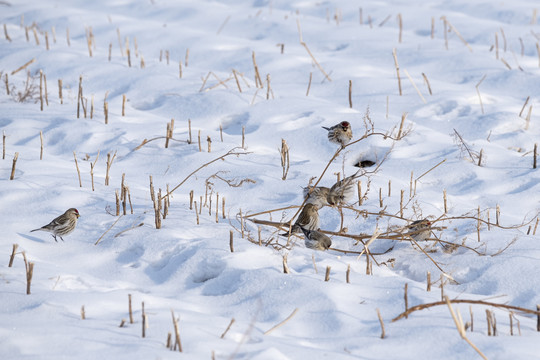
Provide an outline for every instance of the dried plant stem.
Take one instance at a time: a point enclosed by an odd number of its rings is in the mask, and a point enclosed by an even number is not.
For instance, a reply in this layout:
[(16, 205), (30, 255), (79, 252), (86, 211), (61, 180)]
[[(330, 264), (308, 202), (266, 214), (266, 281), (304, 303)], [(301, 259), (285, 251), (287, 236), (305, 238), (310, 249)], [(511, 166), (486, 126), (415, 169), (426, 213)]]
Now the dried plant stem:
[(426, 291), (430, 292), (431, 290), (431, 274), (428, 270), (427, 275), (427, 286)]
[(412, 78), (406, 69), (404, 69), (405, 75), (406, 75), (420, 97), (424, 103), (427, 103), (426, 99), (423, 96), (418, 88), (414, 82)]
[(527, 105), (530, 99), (530, 96), (528, 96), (519, 114), (519, 117), (521, 117), (523, 112)]
[(10, 178), (10, 180), (14, 180), (16, 167), (16, 163), (18, 158), (19, 153), (17, 152), (15, 152), (13, 160), (11, 173)]
[(146, 336), (147, 320), (147, 316), (145, 312), (144, 302), (142, 302), (142, 309), (141, 313), (142, 319), (142, 338), (145, 338)]
[(22, 253), (25, 264), (26, 274), (26, 294), (29, 295), (31, 294), (31, 285), (33, 274), (34, 263), (32, 262), (28, 262), (26, 256), (25, 252), (23, 251)]
[(8, 267), (12, 267), (13, 263), (16, 253), (18, 246), (18, 244), (13, 244), (12, 252), (10, 258)]
[(476, 87), (477, 95), (478, 93), (479, 100), (481, 107), (482, 114), (484, 114), (484, 109), (482, 99), (480, 94), (479, 87), (486, 77), (488, 75), (484, 75), (481, 79), (477, 84), (475, 87)]
[(295, 316), (299, 309), (297, 307), (287, 318), (270, 329), (265, 332), (264, 335), (268, 335), (269, 334), (278, 328), (282, 326), (287, 322), (293, 318)]
[(176, 343), (175, 344), (175, 349), (177, 344), (178, 346), (178, 350), (179, 352), (183, 352), (182, 347), (179, 330), (178, 322), (174, 314), (173, 310), (171, 310), (172, 319), (175, 332), (175, 339)]
[(281, 158), (282, 174), (282, 180), (286, 180), (288, 173), (290, 164), (289, 153), (289, 148), (285, 140), (286, 139), (282, 139), (282, 143), (280, 153)]
[(381, 327), (381, 339), (385, 338), (385, 330), (384, 323), (382, 317), (378, 308), (376, 309), (378, 317)]
[(62, 79), (58, 79), (58, 83), (59, 95), (60, 103), (63, 104), (63, 100), (62, 87)]
[(462, 338), (485, 360), (487, 360), (487, 358), (471, 341), (467, 338), (464, 324), (460, 314), (458, 310), (457, 315), (457, 317), (451, 305), (451, 302), (447, 296), (446, 298), (446, 303), (450, 311), (458, 332)]
[(245, 126), (242, 126), (242, 143), (241, 148), (244, 149), (245, 149)]
[(306, 43), (302, 41), (300, 43), (306, 50), (312, 59), (313, 61), (324, 76), (328, 81), (332, 81), (332, 80), (319, 63), (315, 58), (309, 49)]
[(225, 330), (220, 337), (222, 339), (223, 339), (232, 326), (235, 321), (235, 320), (236, 319), (232, 318), (229, 324)]
[[(194, 208), (196, 216), (196, 222), (198, 226), (199, 224), (199, 212), (197, 208), (197, 201), (194, 201)], [(202, 203), (201, 206), (202, 208)]]
[(309, 94), (312, 81), (312, 78), (313, 74), (314, 73), (310, 72), (309, 80), (307, 89), (306, 94), (307, 97)]
[(132, 305), (132, 295), (130, 294), (128, 294), (128, 304), (129, 320), (130, 324), (133, 324), (134, 322), (133, 318)]
[(15, 70), (11, 72), (11, 74), (12, 76), (18, 72), (24, 69), (36, 61), (36, 58), (34, 58), (32, 59)]
[(5, 82), (6, 91), (7, 95), (10, 95), (9, 82), (8, 78), (8, 74), (6, 73), (4, 78)]
[(125, 108), (126, 100), (126, 96), (124, 93), (122, 96), (122, 116), (125, 116)]
[(94, 245), (98, 245), (106, 234), (111, 230), (122, 217), (124, 215), (120, 215), (115, 221), (100, 237), (95, 243)]
[(323, 281), (327, 281), (326, 282), (330, 280), (330, 278), (331, 266), (327, 266), (326, 269), (325, 276), (325, 280)]
[(351, 108), (353, 107), (352, 102), (352, 80), (349, 80), (348, 98), (349, 102), (349, 107)]
[(430, 95), (433, 95), (431, 87), (428, 79), (426, 75), (424, 74), (426, 73), (422, 73), (423, 78), (426, 85), (427, 85), (428, 89)]
[(43, 141), (43, 134), (41, 130), (40, 133), (40, 160), (44, 159), (43, 158), (43, 152), (44, 148)]
[[(404, 299), (405, 313), (407, 312), (408, 308), (408, 283), (405, 283), (404, 288)], [(408, 315), (404, 316), (407, 318), (408, 318)]]
[(80, 118), (80, 106), (82, 101), (82, 75), (80, 75), (79, 80), (78, 92), (77, 101), (77, 118)]
[(287, 259), (288, 261), (288, 253), (287, 253), (283, 255), (282, 260), (283, 268), (283, 272), (286, 274), (290, 274), (290, 268), (289, 270)]
[(255, 76), (255, 83), (256, 87), (261, 88), (263, 88), (264, 87), (260, 76), (259, 70), (257, 65), (256, 60), (255, 52), (253, 50), (252, 55), (252, 59), (254, 68)]
[(447, 194), (446, 189), (443, 189), (443, 197), (444, 211), (445, 215), (447, 212)]
[(230, 230), (229, 246), (231, 254), (233, 251), (234, 253), (234, 235), (233, 230)]
[(396, 71), (398, 82), (399, 94), (401, 97), (402, 93), (401, 80), (399, 69), (399, 66), (397, 58), (396, 49), (397, 48), (394, 48), (392, 53), (393, 55)]
[(449, 22), (445, 16), (442, 16), (441, 18), (445, 24), (447, 24), (450, 28), (450, 29), (456, 33), (456, 34), (465, 45), (470, 51), (471, 52), (473, 52), (473, 50), (466, 40), (465, 40), (456, 28)]
[(81, 319), (84, 320), (86, 319), (85, 307), (83, 304), (81, 307)]

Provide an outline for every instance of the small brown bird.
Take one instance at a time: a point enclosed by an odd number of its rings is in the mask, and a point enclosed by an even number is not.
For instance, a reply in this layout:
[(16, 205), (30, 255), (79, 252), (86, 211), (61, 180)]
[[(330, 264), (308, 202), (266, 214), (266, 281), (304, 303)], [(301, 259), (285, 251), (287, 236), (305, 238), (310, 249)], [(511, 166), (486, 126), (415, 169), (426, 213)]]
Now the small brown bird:
[(48, 224), (42, 227), (37, 229), (31, 230), (31, 232), (38, 231), (43, 231), (50, 232), (57, 243), (57, 235), (63, 241), (64, 241), (62, 237), (69, 234), (74, 231), (77, 223), (77, 219), (81, 216), (76, 208), (70, 208), (63, 214), (59, 216), (53, 220)]
[(332, 244), (331, 239), (326, 235), (319, 231), (315, 230), (310, 230), (303, 228), (301, 228), (305, 236), (305, 244), (307, 248), (318, 250), (327, 250)]
[(431, 233), (431, 227), (432, 223), (427, 219), (418, 220), (413, 222), (406, 227), (409, 229), (408, 235), (416, 241), (423, 241), (428, 239)]
[(330, 142), (338, 144), (343, 147), (348, 144), (351, 140), (353, 135), (352, 134), (352, 130), (349, 122), (343, 120), (342, 122), (329, 128), (323, 126), (324, 129), (328, 131), (328, 138)]
[(287, 232), (279, 235), (284, 236), (288, 236), (293, 233), (297, 233), (301, 231), (302, 228), (306, 228), (308, 230), (314, 230), (319, 229), (320, 224), (320, 220), (318, 212), (318, 206), (311, 203), (307, 203), (303, 208), (294, 224), (293, 224), (291, 229), (291, 233)]
[(360, 175), (361, 170), (356, 172), (356, 173), (337, 182), (330, 188), (317, 186), (313, 188), (310, 193), (310, 188), (306, 187), (304, 189), (304, 197), (308, 196), (307, 203), (311, 203), (316, 204), (320, 209), (324, 206), (336, 206), (346, 204), (354, 195), (354, 182)]

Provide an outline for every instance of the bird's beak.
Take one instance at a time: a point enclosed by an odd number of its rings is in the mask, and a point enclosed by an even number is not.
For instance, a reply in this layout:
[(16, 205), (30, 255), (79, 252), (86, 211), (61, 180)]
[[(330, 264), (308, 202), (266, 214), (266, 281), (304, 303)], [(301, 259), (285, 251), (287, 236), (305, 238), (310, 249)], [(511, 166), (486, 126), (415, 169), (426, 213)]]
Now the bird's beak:
[(80, 216), (80, 214), (76, 214), (76, 217), (79, 218)]

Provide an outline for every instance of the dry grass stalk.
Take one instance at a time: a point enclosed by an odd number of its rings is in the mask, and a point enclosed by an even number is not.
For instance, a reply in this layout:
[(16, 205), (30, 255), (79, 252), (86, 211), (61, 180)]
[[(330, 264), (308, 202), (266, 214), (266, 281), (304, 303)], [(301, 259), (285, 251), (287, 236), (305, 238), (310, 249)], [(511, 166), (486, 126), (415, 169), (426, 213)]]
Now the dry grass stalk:
[(94, 96), (92, 93), (91, 100), (91, 106), (90, 115), (90, 119), (93, 119), (94, 107)]
[(92, 191), (94, 191), (94, 175), (93, 170), (99, 158), (99, 154), (100, 152), (99, 149), (95, 160), (93, 163), (90, 163), (90, 171), (91, 179)]
[(536, 233), (537, 228), (539, 223), (540, 218), (538, 217), (537, 216), (533, 232), (533, 235), (537, 234)]
[(109, 184), (109, 175), (110, 169), (115, 158), (117, 153), (116, 150), (112, 157), (111, 156), (110, 151), (107, 155), (106, 168), (105, 185), (108, 186)]
[(385, 337), (385, 330), (384, 323), (382, 317), (378, 308), (376, 308), (378, 318), (380, 323), (381, 329), (381, 339), (384, 339)]
[(40, 160), (44, 159), (43, 158), (43, 152), (44, 148), (43, 139), (43, 134), (41, 130), (40, 133)]
[(192, 142), (191, 125), (191, 121), (192, 120), (188, 119), (188, 131), (189, 137), (187, 141), (188, 144), (191, 144)]
[(288, 174), (290, 162), (289, 155), (289, 148), (285, 140), (286, 139), (282, 139), (282, 144), (280, 152), (281, 163), (282, 169), (282, 180), (286, 180), (286, 178)]
[(526, 121), (525, 130), (528, 130), (530, 124), (530, 120), (532, 111), (532, 104), (531, 106), (530, 104), (528, 113), (526, 117)]
[(284, 254), (282, 257), (283, 272), (286, 274), (290, 274), (290, 268), (289, 270), (287, 259), (288, 261), (288, 253)]
[(495, 50), (496, 58), (498, 61), (499, 57), (499, 50), (498, 39), (498, 35), (499, 34), (495, 33)]
[(415, 89), (418, 94), (424, 103), (427, 103), (426, 99), (423, 96), (418, 88), (410, 75), (406, 69), (404, 69), (404, 71), (406, 75)]
[(473, 332), (474, 330), (474, 317), (472, 309), (472, 305), (469, 306), (470, 320), (469, 324), (470, 328), (470, 332)]
[[(216, 193), (216, 201), (215, 218), (215, 222), (218, 223), (219, 223), (219, 193)], [(259, 236), (260, 234), (260, 228), (259, 230)]]
[(16, 165), (16, 164), (18, 157), (19, 153), (17, 152), (16, 151), (13, 160), (11, 173), (10, 178), (10, 180), (13, 180), (15, 175)]
[(449, 309), (456, 326), (458, 332), (462, 338), (485, 360), (487, 360), (487, 358), (471, 341), (467, 338), (466, 333), (465, 327), (462, 319), (458, 309), (457, 313), (457, 317), (452, 307), (450, 301), (448, 297), (446, 297), (446, 303)]
[(69, 28), (70, 27), (66, 28), (66, 37), (67, 45), (70, 46), (70, 37)]
[(6, 136), (5, 131), (3, 131), (2, 142), (2, 157), (3, 161), (5, 159), (6, 149)]
[(352, 80), (349, 80), (348, 98), (349, 102), (349, 107), (351, 108), (353, 107), (352, 102)]
[(173, 310), (171, 308), (171, 312), (173, 324), (175, 332), (175, 344), (174, 348), (175, 350), (178, 346), (178, 351), (181, 352), (183, 352), (182, 347), (179, 330), (178, 321), (174, 314)]
[(480, 231), (482, 222), (481, 217), (480, 206), (478, 206), (477, 211), (477, 234), (478, 242), (480, 242)]
[(144, 302), (142, 302), (142, 312), (141, 310), (142, 316), (142, 338), (145, 338), (146, 336), (147, 320), (147, 316), (145, 312)]
[(519, 117), (521, 117), (523, 112), (527, 105), (530, 99), (530, 96), (528, 96), (519, 114)]
[(111, 61), (112, 53), (112, 43), (109, 43), (108, 54), (108, 59), (109, 63)]
[(106, 234), (111, 230), (122, 217), (123, 216), (119, 216), (115, 221), (100, 237), (95, 243), (94, 245), (98, 245)]
[(16, 253), (17, 247), (18, 249), (18, 244), (13, 244), (12, 252), (10, 258), (9, 262), (8, 267), (12, 267), (13, 263)]
[(233, 75), (235, 79), (235, 81), (237, 85), (237, 87), (240, 93), (242, 93), (242, 91), (238, 78), (237, 73), (235, 69), (232, 70), (233, 74)]
[(126, 50), (127, 54), (128, 67), (131, 67), (131, 58), (130, 49), (128, 49)]
[(128, 294), (128, 306), (129, 320), (130, 324), (133, 324), (134, 322), (133, 318), (132, 305), (132, 295), (130, 294)]
[(200, 196), (200, 201), (199, 205), (200, 203), (199, 210), (199, 216), (202, 212), (203, 203), (202, 200), (202, 196)]
[(226, 219), (225, 210), (225, 197), (223, 197), (222, 200), (222, 218), (225, 219)]
[(440, 287), (441, 301), (443, 301), (445, 297), (444, 292), (444, 277), (442, 273), (440, 275)]
[(379, 188), (379, 205), (381, 209), (384, 207), (383, 202), (382, 192), (382, 188)]
[(242, 149), (245, 149), (245, 126), (242, 126)]
[(211, 137), (209, 136), (207, 136), (208, 154), (209, 153), (211, 152), (211, 142), (212, 144)]
[(26, 290), (26, 294), (29, 295), (31, 294), (31, 284), (33, 275), (34, 263), (32, 262), (28, 262), (26, 256), (25, 252), (23, 251), (22, 253), (25, 264), (26, 274), (26, 285), (27, 283)]
[(124, 327), (124, 326), (126, 322), (126, 320), (125, 319), (121, 319), (121, 321), (119, 325), (120, 328)]
[(539, 60), (539, 68), (540, 66), (540, 47), (539, 43), (536, 43), (536, 47)]
[(124, 56), (123, 45), (122, 38), (120, 33), (120, 29), (118, 27), (117, 30), (117, 35), (119, 46), (119, 47), (121, 54), (122, 58)]
[(326, 282), (330, 280), (330, 276), (331, 266), (327, 266), (326, 269), (325, 276), (325, 280), (323, 281), (327, 281)]
[(79, 80), (78, 92), (77, 101), (77, 118), (80, 118), (80, 107), (82, 100), (82, 75), (80, 75)]
[(44, 93), (45, 101), (46, 105), (49, 106), (48, 99), (47, 82), (46, 74), (43, 74), (44, 89)]
[(307, 97), (309, 94), (312, 81), (312, 78), (313, 74), (314, 73), (310, 72), (309, 80), (307, 89), (306, 94)]
[(443, 189), (443, 198), (444, 214), (448, 213), (447, 212), (447, 194), (446, 189)]
[(431, 274), (428, 270), (427, 275), (427, 286), (426, 291), (430, 292), (431, 290)]
[(73, 151), (74, 158), (77, 172), (78, 176), (79, 182), (80, 187), (82, 187), (82, 183), (81, 179), (80, 170), (78, 166), (78, 164), (75, 151)]
[(393, 55), (395, 65), (397, 76), (398, 82), (399, 94), (401, 97), (402, 93), (401, 80), (399, 69), (399, 66), (397, 58), (396, 49), (394, 48), (392, 53)]
[(473, 50), (466, 40), (465, 40), (456, 28), (449, 22), (445, 16), (442, 16), (441, 18), (445, 24), (447, 24), (450, 28), (460, 39), (470, 51), (471, 52), (473, 52)]
[(271, 75), (267, 74), (266, 79), (267, 87), (267, 91), (266, 98), (268, 101), (270, 97), (270, 93), (272, 95), (272, 99), (274, 99), (274, 96), (272, 88), (271, 90), (270, 80), (270, 76)]
[(230, 230), (229, 246), (231, 254), (233, 251), (234, 253), (234, 242), (233, 244), (234, 235), (233, 230)]
[(232, 318), (229, 324), (225, 330), (220, 337), (222, 340), (228, 332), (232, 326), (234, 324), (235, 320), (236, 319)]
[(4, 33), (6, 40), (8, 40), (10, 42), (13, 40), (10, 37), (8, 33), (6, 24), (4, 23), (3, 25), (4, 29)]
[(81, 307), (81, 319), (84, 320), (86, 319), (85, 307), (83, 304)]
[(537, 311), (537, 331), (540, 332), (540, 305), (536, 305)]
[(332, 81), (332, 80), (319, 63), (315, 58), (313, 55), (305, 42), (301, 41), (301, 45), (304, 46), (304, 47), (312, 59), (313, 61), (324, 76), (328, 81)]
[(361, 206), (363, 201), (362, 191), (361, 188), (361, 184), (362, 184), (360, 180), (358, 181), (357, 182), (357, 188), (358, 202), (359, 206)]
[(255, 83), (256, 87), (261, 88), (263, 88), (264, 87), (261, 79), (256, 60), (255, 52), (253, 50), (252, 55), (252, 60), (254, 68), (255, 76)]
[(282, 326), (287, 322), (293, 318), (295, 316), (299, 309), (298, 308), (294, 308), (296, 309), (284, 320), (270, 329), (265, 332), (264, 335), (268, 335), (269, 334), (278, 328)]
[(400, 217), (402, 217), (403, 219), (404, 213), (404, 190), (401, 190), (400, 193)]
[[(196, 216), (196, 222), (198, 226), (199, 224), (199, 212), (197, 208), (197, 201), (194, 201), (194, 208)], [(202, 207), (202, 204), (201, 205)]]
[(174, 125), (174, 119), (171, 119), (170, 123), (167, 123), (166, 137), (165, 144), (165, 148), (168, 148), (169, 142), (169, 140), (173, 137)]
[(165, 51), (166, 57), (166, 61), (168, 66), (170, 63), (170, 55), (169, 50), (167, 50)]
[(201, 139), (201, 130), (198, 130), (198, 142), (199, 152), (202, 152)]
[(122, 116), (125, 116), (125, 108), (126, 100), (126, 96), (124, 93), (122, 96)]
[(428, 79), (426, 75), (424, 74), (426, 73), (422, 73), (422, 76), (426, 85), (427, 85), (428, 89), (430, 95), (434, 95), (432, 93), (432, 90)]
[(43, 111), (43, 105), (44, 101), (43, 96), (43, 71), (40, 69), (39, 73), (40, 75), (39, 94), (40, 102), (40, 110)]
[(62, 86), (62, 80), (60, 79), (58, 79), (58, 83), (59, 95), (60, 103), (63, 104)]
[[(404, 298), (405, 312), (409, 311), (408, 310), (408, 283), (405, 283), (404, 288)], [(404, 316), (407, 318), (408, 318), (408, 315)]]
[(190, 208), (190, 210), (192, 210), (193, 204), (194, 192), (192, 189), (189, 194)]
[(15, 70), (11, 72), (11, 74), (12, 76), (18, 72), (24, 69), (36, 61), (36, 58), (34, 58), (32, 59)]
[(5, 86), (7, 95), (10, 95), (9, 82), (8, 78), (8, 74), (6, 73), (4, 78), (5, 80)]
[(482, 100), (481, 95), (479, 89), (479, 87), (486, 77), (486, 75), (485, 74), (477, 84), (475, 87), (476, 87), (477, 95), (478, 93), (479, 100), (481, 107), (482, 114), (484, 114), (484, 109)]
[(34, 25), (32, 28), (34, 36), (35, 41), (37, 46), (39, 46), (40, 43), (39, 40), (36, 28)]
[(28, 26), (25, 26), (25, 31), (26, 41), (28, 42), (30, 41), (28, 31)]
[(120, 214), (120, 200), (119, 191), (117, 188), (115, 191), (116, 209), (116, 216), (119, 216)]

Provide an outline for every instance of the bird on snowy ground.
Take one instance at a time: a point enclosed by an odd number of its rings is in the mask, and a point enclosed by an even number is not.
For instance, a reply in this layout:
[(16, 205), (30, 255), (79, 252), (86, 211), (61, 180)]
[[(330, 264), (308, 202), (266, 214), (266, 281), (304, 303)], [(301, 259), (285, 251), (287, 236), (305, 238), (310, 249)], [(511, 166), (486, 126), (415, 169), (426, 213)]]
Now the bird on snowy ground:
[(428, 239), (431, 233), (431, 227), (432, 223), (427, 219), (418, 220), (413, 222), (407, 226), (408, 230), (409, 230), (407, 234), (416, 241), (423, 241)]
[(307, 248), (318, 250), (325, 250), (329, 249), (332, 244), (331, 240), (328, 236), (317, 230), (310, 230), (303, 228), (301, 228), (305, 236), (305, 244)]
[(338, 206), (347, 203), (354, 195), (354, 183), (357, 178), (360, 177), (360, 170), (356, 172), (356, 173), (337, 182), (330, 188), (317, 186), (312, 188), (306, 187), (304, 189), (304, 197), (308, 196), (307, 203), (316, 204), (320, 209), (324, 206)]
[(287, 232), (279, 235), (284, 236), (288, 236), (291, 234), (300, 232), (301, 228), (305, 228), (309, 230), (315, 230), (319, 228), (320, 224), (320, 220), (318, 212), (319, 207), (315, 204), (309, 203), (304, 206), (297, 219), (295, 223), (292, 225), (291, 232)]
[(63, 214), (54, 219), (48, 224), (42, 227), (37, 229), (31, 230), (31, 232), (38, 231), (43, 231), (50, 232), (57, 243), (57, 235), (63, 241), (64, 241), (62, 237), (69, 234), (74, 231), (77, 223), (77, 219), (81, 216), (76, 208), (70, 208)]
[(351, 141), (352, 137), (352, 130), (349, 122), (345, 121), (340, 122), (340, 123), (329, 128), (323, 126), (324, 129), (328, 131), (328, 138), (330, 142), (338, 144), (343, 147), (347, 145)]

